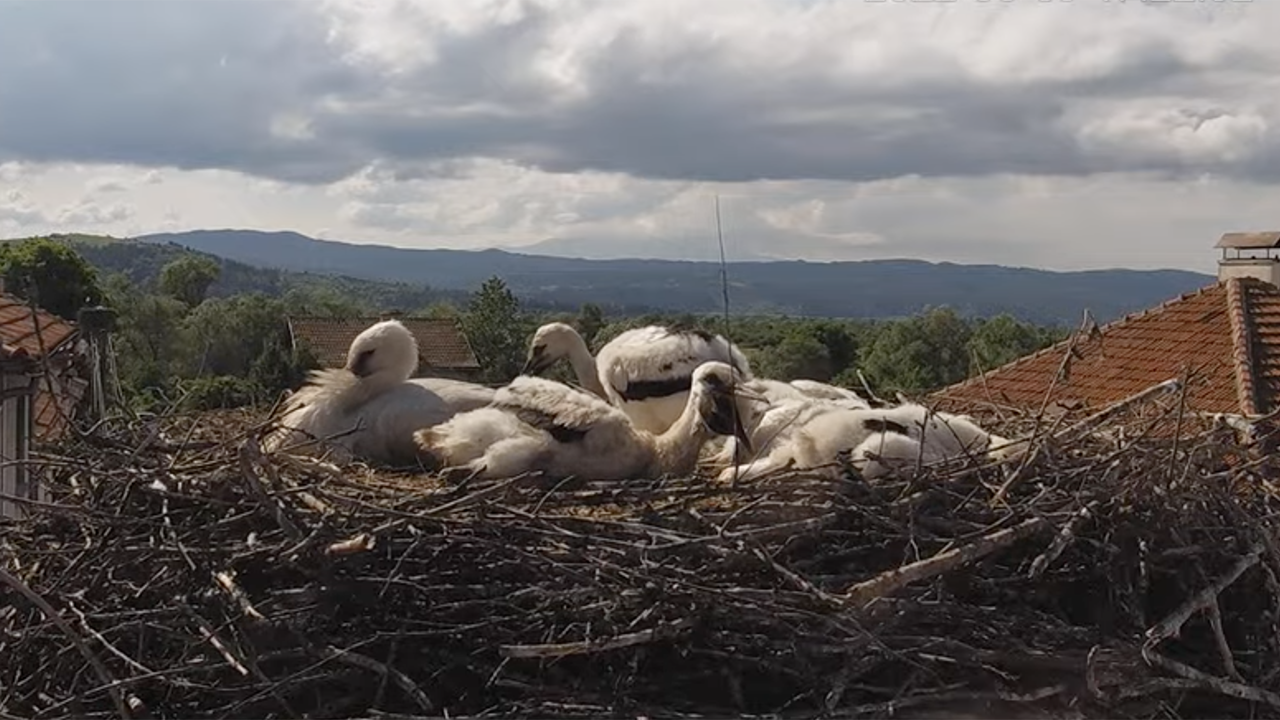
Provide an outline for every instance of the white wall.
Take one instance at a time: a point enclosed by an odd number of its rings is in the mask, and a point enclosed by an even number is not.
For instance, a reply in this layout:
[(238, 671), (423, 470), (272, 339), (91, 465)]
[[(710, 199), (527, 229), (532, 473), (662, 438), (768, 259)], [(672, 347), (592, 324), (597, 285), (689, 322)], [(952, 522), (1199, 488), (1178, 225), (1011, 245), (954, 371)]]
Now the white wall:
[[(0, 466), (0, 493), (37, 500), (44, 499), (42, 494), (28, 483), (29, 472), (25, 465), (7, 464), (20, 460), (25, 461), (29, 456), (29, 440), (31, 425), (30, 398), (18, 393), (29, 387), (29, 378), (24, 374), (9, 372), (0, 372), (0, 395), (9, 395), (0, 400), (0, 463), (6, 463)], [(15, 518), (22, 516), (22, 504), (0, 499), (0, 516)]]

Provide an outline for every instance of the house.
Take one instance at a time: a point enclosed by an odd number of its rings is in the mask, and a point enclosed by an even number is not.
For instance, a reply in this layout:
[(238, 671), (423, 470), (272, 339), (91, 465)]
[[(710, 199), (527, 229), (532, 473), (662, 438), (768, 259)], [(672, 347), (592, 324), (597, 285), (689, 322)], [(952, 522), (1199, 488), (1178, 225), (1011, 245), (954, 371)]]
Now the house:
[[(452, 319), (398, 318), (415, 337), (419, 348), (419, 365), (416, 375), (467, 380), (475, 380), (481, 369), (473, 350), (458, 322)], [(374, 323), (393, 317), (397, 317), (399, 313), (389, 313), (382, 317), (346, 318), (294, 317), (287, 319), (292, 346), (296, 347), (305, 342), (323, 367), (340, 367), (344, 365), (350, 344), (357, 335)]]
[(1220, 413), (1255, 418), (1280, 410), (1280, 273), (1280, 232), (1225, 234), (1215, 246), (1222, 250), (1216, 283), (1101, 326), (1088, 327), (1060, 343), (934, 393), (931, 399), (941, 408), (984, 414), (984, 410), (1011, 409), (1034, 413), (1044, 407), (1048, 416), (1067, 414), (1069, 419), (1095, 412), (1165, 380), (1190, 378), (1184, 396), (1184, 411), (1199, 417)]
[(88, 386), (82, 375), (83, 344), (77, 326), (43, 310), (33, 309), (26, 301), (6, 293), (0, 287), (0, 464), (0, 517), (20, 517), (23, 504), (8, 497), (44, 500), (44, 488), (34, 480), (26, 463), (32, 442), (52, 442), (61, 438), (69, 428), (76, 409)]

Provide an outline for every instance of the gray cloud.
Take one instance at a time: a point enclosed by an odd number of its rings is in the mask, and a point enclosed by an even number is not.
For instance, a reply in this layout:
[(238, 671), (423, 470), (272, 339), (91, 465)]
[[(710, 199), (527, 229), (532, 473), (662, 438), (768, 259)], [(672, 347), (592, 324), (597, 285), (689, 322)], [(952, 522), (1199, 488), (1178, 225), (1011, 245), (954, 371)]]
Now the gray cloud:
[(18, 0), (0, 3), (0, 159), (13, 158), (42, 162), (72, 161), (168, 166), (186, 169), (229, 168), (289, 181), (344, 174), (362, 165), (364, 160), (316, 139), (284, 138), (272, 135), (272, 120), (280, 113), (293, 112), (308, 115), (326, 94), (354, 90), (362, 80), (325, 44), (325, 26), (305, 3), (282, 0), (266, 2), (177, 2), (69, 0)]
[[(645, 178), (726, 181), (773, 179), (869, 180), (907, 175), (969, 176), (1005, 173), (1080, 175), (1116, 171), (1154, 171), (1174, 175), (1212, 171), (1277, 180), (1280, 152), (1273, 116), (1248, 117), (1247, 100), (1263, 101), (1280, 76), (1273, 59), (1244, 45), (1193, 60), (1186, 49), (1196, 42), (1172, 32), (1119, 45), (1101, 71), (1026, 77), (988, 77), (959, 67), (943, 52), (921, 55), (915, 65), (880, 72), (834, 72), (844, 47), (816, 48), (770, 63), (742, 62), (750, 43), (685, 33), (657, 45), (638, 29), (622, 29), (577, 56), (579, 90), (567, 91), (536, 69), (535, 60), (555, 47), (565, 19), (556, 11), (527, 2), (515, 18), (460, 30), (423, 25), (422, 54), (432, 58), (393, 72), (373, 61), (352, 62), (329, 36), (330, 24), (315, 1), (153, 2), (145, 0), (12, 0), (0, 4), (0, 160), (108, 162), (187, 169), (226, 168), (287, 182), (327, 183), (382, 160), (400, 177), (449, 171), (452, 162), (475, 157), (502, 158), (551, 171), (613, 170)], [(386, 208), (364, 208), (394, 226), (403, 222)], [(405, 14), (406, 23), (425, 22), (432, 8)], [(1229, 118), (1202, 132), (1205, 114)], [(1147, 115), (1122, 112), (1146, 105)]]

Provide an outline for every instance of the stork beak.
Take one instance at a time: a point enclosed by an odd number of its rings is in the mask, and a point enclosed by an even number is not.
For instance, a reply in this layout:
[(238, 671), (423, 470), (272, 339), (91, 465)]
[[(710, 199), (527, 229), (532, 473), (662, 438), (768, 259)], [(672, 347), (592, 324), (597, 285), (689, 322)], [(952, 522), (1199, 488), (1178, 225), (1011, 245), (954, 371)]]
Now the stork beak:
[(734, 387), (732, 393), (737, 397), (755, 402), (760, 402), (766, 404), (772, 402), (766, 397), (761, 394), (748, 390), (740, 385)]
[(347, 368), (351, 373), (360, 378), (367, 377), (372, 371), (369, 366), (372, 355), (372, 351), (366, 351), (359, 354), (354, 361), (349, 363)]
[(749, 455), (755, 452), (748, 434), (742, 423), (740, 414), (735, 412), (733, 415), (734, 435), (742, 449)]
[(550, 365), (544, 348), (538, 347), (531, 350), (520, 372), (521, 375), (536, 375), (547, 369)]

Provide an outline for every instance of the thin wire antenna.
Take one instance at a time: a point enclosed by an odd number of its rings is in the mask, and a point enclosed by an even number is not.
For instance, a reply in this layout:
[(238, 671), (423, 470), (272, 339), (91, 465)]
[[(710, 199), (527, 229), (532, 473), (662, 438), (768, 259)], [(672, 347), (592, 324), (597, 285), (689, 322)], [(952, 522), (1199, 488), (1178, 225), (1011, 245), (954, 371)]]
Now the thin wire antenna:
[(714, 197), (714, 204), (717, 236), (721, 269), (722, 296), (724, 329), (725, 338), (732, 342), (730, 331), (730, 304), (727, 265), (720, 206), (720, 197), (717, 193)]
[[(730, 313), (730, 303), (728, 273), (720, 205), (720, 197), (718, 193), (714, 195), (714, 206), (721, 272), (722, 297), (723, 309), (723, 336), (728, 343), (731, 349), (736, 347), (732, 340)], [(734, 442), (734, 455), (731, 459), (734, 471), (731, 483), (736, 487), (738, 480), (738, 461), (739, 443)], [(738, 401), (732, 403), (735, 426), (741, 426), (741, 419), (739, 415)]]

